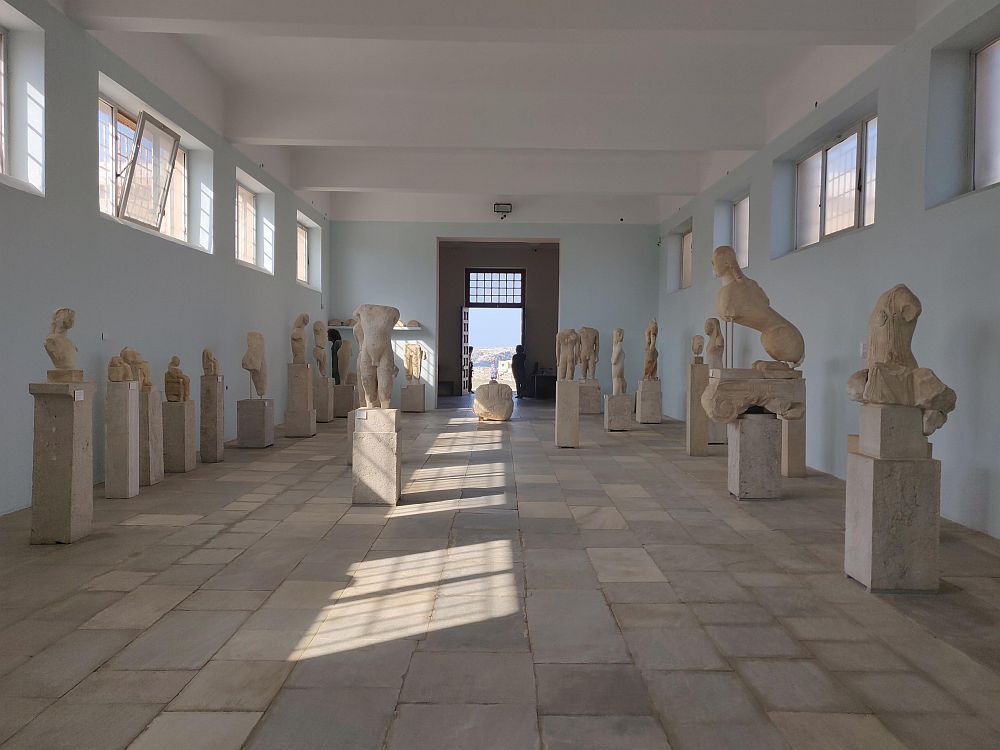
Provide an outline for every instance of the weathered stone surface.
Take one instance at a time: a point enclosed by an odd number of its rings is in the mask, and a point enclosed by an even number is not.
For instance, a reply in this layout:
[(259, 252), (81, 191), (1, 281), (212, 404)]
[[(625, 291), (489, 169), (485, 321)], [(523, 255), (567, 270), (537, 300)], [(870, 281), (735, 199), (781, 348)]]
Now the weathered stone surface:
[(604, 395), (604, 402), (605, 406), (604, 413), (604, 423), (606, 431), (626, 431), (631, 430), (634, 412), (633, 395), (623, 393), (616, 395)]
[(293, 364), (306, 364), (305, 350), (306, 348), (306, 339), (305, 326), (309, 324), (310, 318), (307, 313), (301, 313), (294, 319), (292, 331), (290, 335), (290, 342)]
[(556, 340), (557, 370), (557, 380), (573, 380), (575, 376), (575, 370), (580, 358), (580, 337), (575, 329), (565, 329), (557, 333)]
[(643, 380), (647, 381), (658, 380), (658, 351), (656, 347), (656, 341), (658, 334), (658, 325), (656, 320), (651, 320), (645, 332), (644, 369)]
[[(595, 380), (596, 374), (596, 366), (599, 360), (600, 344), (599, 332), (593, 328), (584, 326), (577, 330), (580, 342), (579, 351), (579, 358), (581, 369), (581, 379), (585, 381)], [(582, 412), (586, 413), (600, 413), (598, 412)]]
[(356, 432), (399, 432), (401, 428), (400, 409), (359, 408), (355, 411), (352, 429)]
[(762, 370), (742, 368), (710, 369), (709, 382), (702, 396), (702, 405), (709, 418), (717, 422), (730, 423), (753, 406), (758, 406), (786, 419), (800, 419), (805, 412), (805, 382), (800, 372), (786, 369), (772, 370)]
[(585, 380), (579, 382), (580, 394), (580, 414), (598, 414), (602, 413), (602, 402), (600, 386), (598, 380)]
[(75, 369), (75, 363), (77, 348), (69, 338), (67, 332), (75, 325), (75, 311), (69, 308), (59, 308), (53, 312), (50, 327), (50, 331), (44, 341), (44, 347), (53, 365), (53, 369), (48, 371), (47, 377), (49, 382), (67, 383), (83, 381), (83, 371)]
[(317, 373), (314, 378), (313, 387), (313, 395), (317, 422), (326, 423), (333, 421), (335, 417), (335, 399), (334, 390), (335, 386), (332, 379)]
[(138, 382), (127, 380), (119, 382), (107, 382), (105, 400), (105, 437), (104, 470), (105, 497), (112, 499), (127, 499), (139, 494), (139, 395)]
[(334, 416), (338, 418), (345, 417), (358, 406), (358, 397), (356, 391), (356, 386), (352, 384), (339, 384), (334, 386)]
[(688, 456), (705, 456), (708, 452), (710, 420), (701, 404), (701, 396), (708, 384), (709, 370), (709, 365), (702, 362), (692, 361), (688, 367), (688, 380), (686, 414), (686, 451)]
[(729, 424), (728, 491), (739, 499), (772, 499), (781, 497), (780, 451), (781, 445), (781, 427), (777, 418), (770, 414), (745, 414)]
[(555, 431), (555, 443), (558, 448), (579, 448), (579, 431), (580, 403), (579, 384), (571, 380), (558, 380), (556, 384)]
[(152, 486), (162, 481), (164, 475), (163, 452), (163, 429), (162, 404), (159, 392), (155, 390), (140, 390), (139, 415), (139, 446), (140, 486)]
[(274, 404), (272, 399), (244, 399), (237, 402), (237, 444), (243, 448), (265, 448), (274, 444)]
[(858, 452), (875, 458), (890, 459), (919, 459), (928, 457), (928, 441), (923, 432), (923, 420), (922, 411), (917, 407), (896, 406), (873, 404), (863, 404), (859, 409), (859, 437)]
[(195, 405), (193, 401), (187, 401), (163, 402), (163, 453), (164, 471), (171, 473), (184, 473), (196, 469), (197, 459), (195, 415)]
[(424, 383), (409, 383), (401, 386), (401, 411), (413, 413), (421, 413), (425, 411), (425, 395), (426, 387)]
[(224, 376), (217, 374), (206, 374), (201, 377), (200, 386), (200, 406), (201, 410), (200, 429), (200, 455), (203, 463), (214, 463), (224, 461), (224, 444), (225, 424), (224, 420), (225, 398)]
[(624, 338), (624, 330), (620, 328), (616, 328), (613, 333), (612, 348), (612, 361), (611, 359), (613, 388), (612, 395), (618, 395), (625, 394), (627, 390), (627, 383), (624, 370), (625, 353), (623, 344)]
[(391, 331), (400, 318), (399, 309), (390, 306), (370, 304), (362, 304), (353, 312), (358, 321), (354, 329), (359, 348), (358, 354), (357, 367), (367, 407), (389, 408), (395, 377), (398, 371), (395, 365), (391, 341)]
[(314, 406), (312, 368), (308, 363), (290, 363), (287, 368), (288, 386), (288, 397), (284, 425), (284, 432), (287, 437), (310, 437), (316, 434), (316, 410)]
[(806, 465), (806, 421), (805, 412), (801, 418), (793, 420), (779, 418), (782, 430), (781, 457), (781, 472), (783, 476), (791, 478), (799, 478), (807, 476)]
[(262, 333), (250, 330), (247, 334), (247, 350), (242, 360), (241, 367), (249, 372), (254, 390), (259, 398), (263, 398), (266, 392), (268, 380), (267, 371), (267, 364), (265, 352), (265, 341)]
[(473, 403), (473, 411), (481, 420), (492, 421), (509, 421), (513, 412), (513, 391), (508, 385), (494, 381), (478, 386), (475, 392)]
[(662, 392), (659, 380), (643, 380), (639, 382), (635, 401), (637, 422), (644, 424), (658, 424), (662, 422)]
[(370, 408), (356, 410), (353, 414), (354, 427), (352, 437), (352, 503), (360, 505), (395, 505), (401, 496), (401, 465), (402, 453), (399, 410), (391, 409)]

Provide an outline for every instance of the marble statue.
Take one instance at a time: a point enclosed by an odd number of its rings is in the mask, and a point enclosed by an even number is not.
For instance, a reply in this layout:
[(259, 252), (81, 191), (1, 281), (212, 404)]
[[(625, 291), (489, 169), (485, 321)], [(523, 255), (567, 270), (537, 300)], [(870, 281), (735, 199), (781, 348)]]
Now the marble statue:
[(574, 380), (576, 367), (580, 357), (580, 337), (577, 331), (570, 329), (566, 329), (557, 333), (556, 343), (557, 380)]
[(292, 364), (306, 364), (306, 358), (305, 354), (306, 342), (305, 326), (308, 324), (310, 319), (308, 313), (300, 313), (295, 319), (290, 338), (292, 354)]
[(358, 374), (368, 408), (389, 408), (395, 374), (398, 370), (395, 365), (391, 343), (391, 332), (400, 315), (398, 308), (382, 305), (362, 304), (354, 312), (360, 325), (361, 335), (359, 339), (358, 366)]
[(216, 376), (220, 374), (220, 366), (218, 360), (210, 350), (206, 348), (202, 353), (202, 360), (203, 374), (205, 375)]
[(804, 340), (800, 331), (771, 307), (769, 298), (757, 283), (745, 275), (740, 267), (733, 247), (720, 246), (713, 252), (712, 261), (714, 274), (722, 280), (722, 286), (716, 297), (716, 310), (721, 319), (742, 325), (761, 332), (761, 345), (774, 361), (756, 361), (753, 366), (756, 370), (775, 369), (795, 369), (803, 362), (805, 354)]
[(243, 369), (247, 370), (250, 374), (254, 389), (259, 398), (263, 398), (266, 392), (267, 382), (267, 366), (265, 352), (265, 343), (263, 333), (250, 330), (247, 334), (247, 350), (242, 360), (241, 365)]
[(182, 402), (190, 400), (190, 378), (181, 370), (179, 357), (175, 355), (170, 360), (167, 371), (164, 376), (164, 391), (167, 402)]
[(721, 328), (720, 321), (715, 317), (706, 319), (704, 331), (708, 339), (706, 352), (706, 362), (711, 369), (721, 369), (724, 363), (725, 341)]
[(656, 341), (658, 334), (658, 325), (655, 319), (650, 321), (645, 333), (644, 375), (642, 380), (658, 380), (658, 351), (656, 348)]
[(852, 375), (848, 383), (848, 395), (853, 400), (864, 403), (920, 407), (923, 415), (923, 435), (929, 436), (946, 422), (948, 413), (954, 410), (957, 398), (954, 390), (944, 384), (931, 369), (919, 367), (910, 347), (917, 321), (922, 311), (920, 300), (907, 286), (900, 284), (881, 294), (869, 318), (868, 329), (868, 367)]
[(360, 377), (361, 367), (361, 352), (363, 348), (364, 336), (364, 330), (360, 320), (352, 318), (349, 322), (351, 326), (358, 349), (358, 353), (356, 358), (354, 378), (358, 397), (358, 404), (367, 405), (367, 399), (365, 394), (364, 385)]
[(340, 343), (337, 353), (338, 363), (338, 369), (342, 384), (346, 384), (350, 368), (351, 359), (353, 354), (353, 343), (348, 339), (343, 339)]
[(616, 328), (613, 333), (611, 367), (612, 365), (613, 395), (621, 395), (627, 393), (627, 385), (624, 370), (624, 366), (625, 354), (623, 345), (624, 337), (624, 332), (622, 328)]
[(701, 357), (704, 350), (704, 337), (701, 335), (695, 335), (692, 339), (692, 353), (694, 357)]
[(108, 382), (125, 382), (133, 379), (131, 369), (128, 364), (124, 361), (120, 355), (115, 355), (110, 358), (108, 365)]
[(504, 384), (492, 379), (490, 382), (479, 386), (475, 391), (473, 405), (473, 410), (480, 420), (491, 421), (508, 421), (511, 417), (513, 410), (513, 392), (509, 385)]
[(150, 375), (150, 369), (148, 361), (144, 360), (140, 354), (135, 350), (125, 346), (120, 352), (120, 356), (131, 369), (131, 375), (130, 380), (137, 380), (140, 384), (140, 389), (144, 392), (151, 392), (153, 387)]
[(581, 375), (583, 380), (591, 380), (596, 379), (596, 366), (599, 360), (599, 351), (600, 347), (598, 330), (588, 327), (581, 327), (578, 331), (580, 342), (579, 353), (579, 357), (581, 368)]
[(78, 349), (69, 338), (67, 332), (75, 325), (75, 311), (69, 308), (59, 308), (53, 312), (49, 333), (44, 340), (44, 348), (52, 362), (54, 368), (48, 372), (48, 382), (82, 381), (82, 372), (76, 369), (75, 360)]
[(419, 344), (413, 343), (406, 343), (404, 351), (404, 365), (406, 369), (406, 378), (408, 383), (420, 381), (423, 361), (425, 357), (425, 352)]
[(327, 327), (322, 321), (317, 320), (313, 325), (314, 341), (314, 357), (316, 361), (319, 374), (322, 378), (326, 378), (330, 377), (330, 358), (326, 348), (326, 344), (328, 340)]

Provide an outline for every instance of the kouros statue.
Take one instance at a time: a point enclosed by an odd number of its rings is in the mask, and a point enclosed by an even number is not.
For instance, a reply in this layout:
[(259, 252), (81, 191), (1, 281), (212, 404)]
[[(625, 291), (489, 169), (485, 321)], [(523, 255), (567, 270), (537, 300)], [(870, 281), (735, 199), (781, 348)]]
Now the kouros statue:
[(292, 355), (292, 364), (306, 364), (305, 350), (306, 346), (306, 341), (305, 326), (308, 325), (310, 319), (308, 313), (301, 313), (296, 318), (294, 322), (290, 338)]
[(612, 348), (612, 357), (611, 361), (613, 385), (613, 395), (621, 395), (627, 393), (627, 385), (624, 370), (625, 353), (623, 348), (624, 332), (622, 328), (616, 328), (613, 333)]
[(658, 334), (658, 324), (654, 318), (649, 324), (646, 330), (645, 336), (644, 373), (643, 380), (658, 380), (658, 351), (656, 348), (656, 341)]
[(313, 351), (319, 373), (322, 378), (328, 378), (330, 375), (330, 358), (326, 348), (326, 344), (328, 340), (327, 327), (322, 321), (318, 320), (313, 324), (314, 342), (314, 347)]
[(723, 284), (716, 297), (716, 310), (721, 319), (742, 325), (761, 332), (761, 344), (774, 361), (758, 361), (753, 364), (754, 369), (761, 370), (795, 369), (803, 362), (805, 353), (804, 340), (800, 331), (791, 323), (771, 308), (769, 298), (755, 281), (745, 276), (739, 265), (735, 252), (731, 246), (720, 246), (713, 252), (712, 263), (715, 275), (721, 279)]
[(694, 357), (701, 357), (704, 349), (704, 337), (701, 335), (695, 335), (692, 339), (692, 353)]
[(404, 364), (406, 371), (406, 378), (408, 383), (419, 382), (421, 376), (422, 366), (425, 354), (421, 346), (415, 343), (406, 343), (404, 351)]
[(265, 343), (263, 333), (250, 330), (247, 334), (247, 350), (241, 362), (241, 367), (249, 372), (254, 389), (259, 398), (263, 398), (266, 392), (267, 382), (267, 366), (265, 352)]
[(175, 355), (170, 360), (168, 368), (164, 376), (164, 391), (167, 402), (181, 402), (190, 400), (190, 378), (181, 370), (179, 357)]
[(150, 376), (150, 369), (148, 361), (144, 360), (140, 354), (135, 350), (125, 346), (120, 352), (120, 356), (131, 369), (131, 375), (130, 380), (137, 380), (140, 384), (140, 389), (144, 392), (151, 392), (153, 388), (152, 382)]
[(576, 366), (580, 356), (580, 337), (576, 330), (566, 329), (557, 334), (556, 341), (557, 380), (574, 380)]
[(47, 382), (81, 382), (83, 378), (82, 371), (76, 369), (75, 359), (78, 349), (69, 338), (67, 332), (75, 325), (75, 311), (69, 308), (60, 308), (53, 312), (49, 333), (44, 340), (44, 348), (53, 364), (53, 369), (48, 371)]
[(131, 369), (128, 364), (124, 361), (120, 355), (115, 355), (110, 358), (108, 365), (108, 382), (124, 382), (133, 380)]
[(720, 321), (716, 318), (708, 318), (705, 322), (704, 330), (708, 340), (706, 353), (706, 362), (711, 369), (723, 369), (725, 346), (725, 340), (722, 333)]
[(206, 348), (202, 353), (202, 360), (203, 374), (205, 375), (216, 376), (220, 374), (220, 366), (218, 360), (210, 350)]
[(581, 375), (583, 380), (592, 380), (596, 378), (596, 366), (599, 360), (599, 351), (600, 347), (598, 330), (588, 327), (583, 327), (578, 330), (580, 341), (579, 357), (581, 366)]
[(394, 361), (391, 343), (391, 332), (400, 315), (398, 308), (382, 305), (362, 304), (354, 312), (359, 325), (355, 327), (356, 336), (360, 327), (358, 362), (358, 374), (368, 408), (389, 408), (394, 378), (397, 371)]
[(920, 300), (907, 286), (900, 284), (885, 292), (879, 298), (868, 322), (868, 367), (852, 375), (848, 382), (848, 395), (853, 400), (865, 403), (920, 407), (923, 414), (923, 433), (927, 437), (944, 424), (949, 413), (955, 409), (957, 397), (955, 391), (943, 383), (931, 369), (919, 367), (910, 347), (917, 321), (922, 311)]

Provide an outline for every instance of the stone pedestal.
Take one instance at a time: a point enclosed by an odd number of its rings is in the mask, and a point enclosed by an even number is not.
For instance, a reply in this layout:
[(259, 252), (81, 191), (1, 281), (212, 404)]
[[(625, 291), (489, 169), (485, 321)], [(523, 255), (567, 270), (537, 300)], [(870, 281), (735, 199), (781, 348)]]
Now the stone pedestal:
[(163, 402), (163, 451), (164, 470), (169, 473), (185, 473), (193, 470), (197, 464), (196, 432), (195, 425), (195, 402), (189, 401)]
[(224, 375), (202, 375), (200, 383), (200, 405), (201, 409), (200, 422), (200, 455), (202, 463), (215, 463), (224, 461), (224, 439), (225, 429), (224, 418), (225, 392)]
[(348, 417), (350, 412), (357, 408), (356, 386), (353, 384), (340, 384), (334, 386), (334, 414), (336, 418)]
[(745, 414), (728, 424), (728, 491), (739, 499), (773, 499), (781, 497), (781, 425), (774, 414)]
[(709, 420), (709, 436), (708, 441), (710, 445), (726, 445), (728, 441), (728, 432), (726, 423), (720, 423)]
[(420, 413), (425, 412), (425, 384), (421, 383), (406, 384), (401, 387), (401, 411), (411, 413)]
[(634, 412), (634, 402), (632, 394), (621, 394), (617, 395), (604, 395), (604, 425), (606, 431), (627, 431), (631, 429)]
[(36, 544), (69, 543), (86, 536), (91, 530), (93, 510), (93, 449), (92, 442), (93, 398), (96, 386), (89, 382), (35, 383), (29, 385), (29, 392), (34, 398), (34, 416), (31, 523), (30, 542)]
[(659, 380), (643, 380), (639, 382), (636, 397), (636, 418), (639, 423), (646, 424), (658, 424), (662, 422), (662, 401), (661, 384)]
[(313, 385), (313, 391), (316, 415), (316, 422), (328, 423), (333, 421), (335, 417), (335, 399), (334, 390), (335, 386), (334, 382), (331, 378), (322, 376), (317, 373)]
[(353, 412), (352, 459), (352, 503), (358, 505), (382, 505), (395, 506), (401, 495), (401, 460), (402, 452), (400, 426), (400, 411), (396, 409), (375, 409), (363, 408)]
[(274, 404), (272, 399), (245, 399), (237, 401), (237, 445), (242, 448), (265, 448), (274, 444)]
[(105, 413), (104, 492), (106, 499), (125, 499), (135, 497), (139, 492), (139, 383), (135, 381), (106, 382)]
[(313, 383), (311, 365), (290, 363), (287, 368), (288, 388), (288, 399), (285, 416), (284, 433), (286, 437), (310, 437), (316, 434), (316, 411), (314, 405)]
[(704, 456), (708, 454), (710, 421), (701, 404), (701, 397), (708, 383), (710, 365), (704, 364), (701, 357), (697, 357), (688, 365), (686, 417), (686, 451), (688, 456)]
[(860, 432), (855, 451), (848, 453), (845, 529), (845, 573), (873, 591), (938, 591), (939, 581), (940, 462), (929, 457), (929, 446), (922, 432), (922, 416), (920, 408), (864, 404), (860, 408)]
[(579, 448), (580, 397), (579, 385), (576, 381), (560, 380), (556, 384), (555, 429), (555, 443), (558, 448)]
[(347, 450), (346, 462), (349, 466), (353, 464), (353, 439), (356, 413), (356, 409), (351, 409), (347, 415), (347, 444), (351, 450)]
[(602, 414), (602, 396), (599, 382), (594, 379), (578, 381), (580, 394), (580, 414)]
[(163, 452), (163, 427), (161, 398), (158, 390), (152, 389), (148, 391), (140, 390), (139, 403), (139, 452), (140, 486), (152, 486), (162, 481), (164, 475)]

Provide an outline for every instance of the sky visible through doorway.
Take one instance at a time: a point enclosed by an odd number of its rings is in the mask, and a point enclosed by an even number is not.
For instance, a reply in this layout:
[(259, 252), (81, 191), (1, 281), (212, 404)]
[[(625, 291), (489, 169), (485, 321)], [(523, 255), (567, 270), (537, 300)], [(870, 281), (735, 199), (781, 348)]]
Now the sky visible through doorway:
[(516, 346), (521, 343), (522, 324), (521, 320), (522, 308), (470, 308), (469, 313), (469, 342), (473, 349), (472, 359), (473, 365), (473, 389), (493, 378), (512, 386), (514, 382), (510, 367), (510, 361)]

